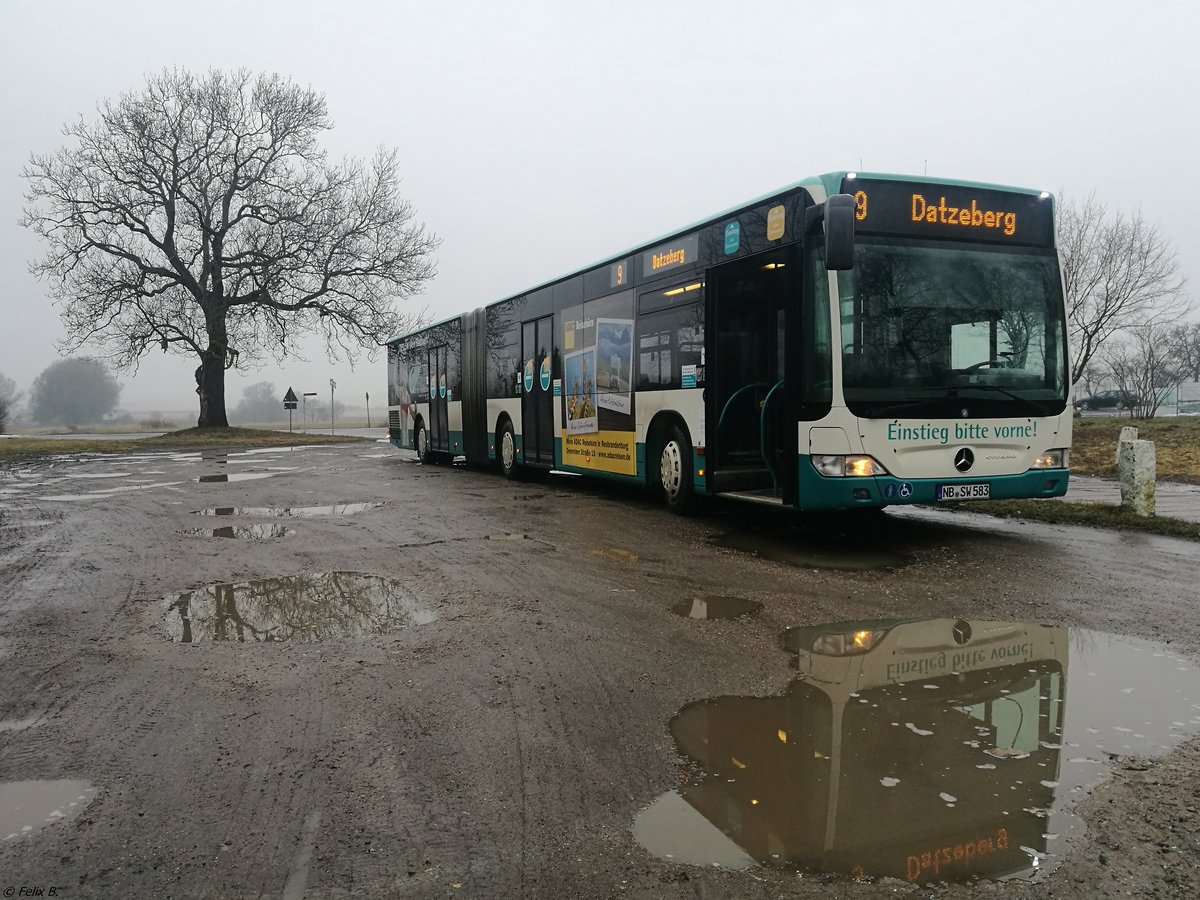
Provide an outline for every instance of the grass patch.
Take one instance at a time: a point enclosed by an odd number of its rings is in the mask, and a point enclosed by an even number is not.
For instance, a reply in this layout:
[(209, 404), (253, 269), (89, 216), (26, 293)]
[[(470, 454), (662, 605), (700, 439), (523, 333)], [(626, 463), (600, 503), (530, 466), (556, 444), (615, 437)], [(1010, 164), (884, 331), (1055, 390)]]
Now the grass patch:
[(9, 461), (55, 455), (86, 453), (121, 453), (160, 450), (206, 449), (228, 447), (247, 448), (284, 447), (319, 444), (335, 444), (373, 442), (372, 438), (338, 435), (307, 434), (240, 428), (198, 428), (194, 427), (156, 437), (128, 440), (77, 440), (63, 439), (7, 438), (0, 440), (0, 461)]
[(999, 500), (954, 504), (954, 509), (982, 513), (1004, 518), (1021, 518), (1057, 524), (1081, 525), (1120, 530), (1137, 531), (1200, 541), (1200, 524), (1168, 517), (1142, 517), (1125, 508), (1108, 504), (1075, 502), (1063, 500)]
[(1111, 477), (1117, 476), (1115, 457), (1117, 442), (1121, 427), (1131, 425), (1139, 429), (1139, 438), (1155, 442), (1157, 475), (1159, 479), (1200, 483), (1200, 417), (1169, 417), (1146, 420), (1107, 418), (1078, 418), (1074, 422), (1071, 456), (1072, 473)]

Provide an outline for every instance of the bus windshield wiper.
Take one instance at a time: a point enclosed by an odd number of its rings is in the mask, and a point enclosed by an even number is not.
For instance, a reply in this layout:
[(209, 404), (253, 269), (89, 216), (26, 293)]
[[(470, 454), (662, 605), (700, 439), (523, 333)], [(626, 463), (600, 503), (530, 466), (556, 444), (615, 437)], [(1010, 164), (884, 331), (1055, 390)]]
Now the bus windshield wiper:
[(1035, 414), (1041, 416), (1049, 416), (1054, 415), (1044, 406), (1038, 402), (1001, 386), (992, 384), (970, 384), (957, 386), (957, 390), (979, 390), (1000, 393), (1021, 403), (1032, 409)]
[(885, 403), (869, 408), (862, 414), (862, 418), (880, 418), (882, 414), (893, 415), (903, 412), (911, 412), (919, 408), (923, 408), (944, 403), (948, 398), (943, 393), (920, 400), (891, 403)]

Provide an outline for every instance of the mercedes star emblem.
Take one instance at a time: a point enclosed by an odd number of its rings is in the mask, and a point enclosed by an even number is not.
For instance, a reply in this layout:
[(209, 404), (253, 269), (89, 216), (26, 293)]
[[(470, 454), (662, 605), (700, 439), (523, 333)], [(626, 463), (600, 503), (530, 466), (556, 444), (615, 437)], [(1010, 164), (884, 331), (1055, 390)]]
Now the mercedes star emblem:
[(970, 470), (974, 461), (974, 453), (968, 448), (964, 447), (957, 452), (954, 458), (954, 466), (959, 472), (964, 473)]

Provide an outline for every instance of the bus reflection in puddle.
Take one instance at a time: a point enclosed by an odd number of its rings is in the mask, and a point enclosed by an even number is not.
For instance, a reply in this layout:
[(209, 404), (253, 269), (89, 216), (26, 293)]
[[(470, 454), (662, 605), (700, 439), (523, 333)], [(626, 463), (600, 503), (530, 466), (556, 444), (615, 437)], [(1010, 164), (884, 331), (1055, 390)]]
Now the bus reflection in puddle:
[[(702, 772), (693, 782), (662, 796), (635, 819), (634, 836), (651, 852), (676, 862), (744, 868), (757, 863), (854, 876), (893, 877), (916, 883), (1030, 877), (1053, 866), (1065, 837), (1082, 826), (1066, 808), (1104, 775), (1110, 754), (1159, 755), (1199, 729), (1200, 674), (1193, 665), (1148, 642), (1079, 630), (1013, 623), (936, 620), (853, 623), (790, 629), (783, 638), (800, 674), (779, 697), (719, 697), (688, 705), (669, 726), (679, 748)], [(1067, 691), (1068, 658), (1074, 677)]]

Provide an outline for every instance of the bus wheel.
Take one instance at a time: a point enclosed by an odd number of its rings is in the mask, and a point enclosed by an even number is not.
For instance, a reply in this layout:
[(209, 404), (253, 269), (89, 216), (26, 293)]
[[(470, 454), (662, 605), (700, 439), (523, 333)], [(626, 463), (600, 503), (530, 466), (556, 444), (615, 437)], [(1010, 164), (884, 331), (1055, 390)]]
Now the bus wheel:
[(415, 426), (414, 445), (419, 461), (425, 464), (432, 462), (431, 455), (428, 449), (428, 439), (427, 432), (423, 425), (419, 423)]
[(696, 500), (693, 482), (691, 445), (684, 432), (678, 425), (671, 425), (666, 432), (659, 464), (659, 475), (667, 508), (676, 514), (686, 515), (694, 511)]
[(517, 477), (517, 467), (515, 457), (516, 453), (514, 432), (510, 422), (505, 421), (496, 436), (496, 456), (502, 473), (506, 478), (513, 479)]

